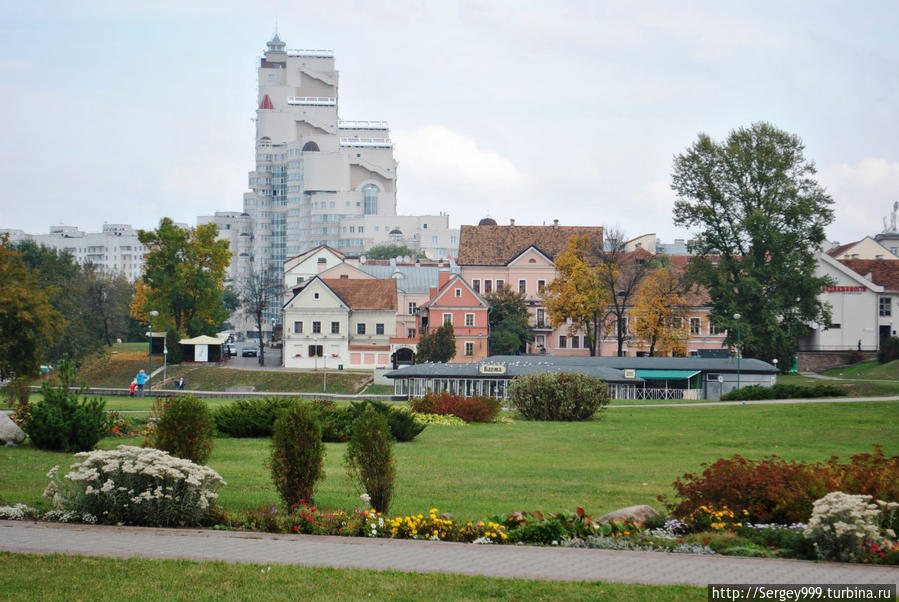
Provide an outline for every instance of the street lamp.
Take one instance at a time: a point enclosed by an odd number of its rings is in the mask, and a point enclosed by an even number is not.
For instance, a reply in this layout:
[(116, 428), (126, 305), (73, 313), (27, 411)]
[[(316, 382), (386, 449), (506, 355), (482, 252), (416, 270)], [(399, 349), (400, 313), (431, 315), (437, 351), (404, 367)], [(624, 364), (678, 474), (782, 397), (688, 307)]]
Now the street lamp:
[(153, 310), (149, 312), (149, 367), (147, 382), (147, 387), (148, 397), (151, 396), (152, 368), (153, 325), (153, 318), (159, 315), (159, 311)]
[(274, 344), (275, 340), (275, 326), (276, 322), (275, 318), (272, 318), (271, 321), (272, 326), (271, 335), (271, 339), (272, 345)]
[(733, 317), (737, 322), (737, 389), (740, 389), (740, 372), (741, 350), (741, 340), (740, 323), (741, 315), (738, 313), (734, 313)]

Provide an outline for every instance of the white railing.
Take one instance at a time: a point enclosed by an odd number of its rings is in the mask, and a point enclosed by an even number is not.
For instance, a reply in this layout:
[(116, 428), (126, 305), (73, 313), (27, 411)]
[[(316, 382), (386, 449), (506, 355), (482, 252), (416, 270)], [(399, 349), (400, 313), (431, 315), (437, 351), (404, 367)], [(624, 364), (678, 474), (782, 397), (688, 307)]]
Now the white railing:
[(326, 106), (335, 106), (337, 101), (335, 97), (311, 97), (289, 96), (287, 100), (289, 105), (303, 105)]
[(622, 386), (616, 386), (617, 390), (613, 392), (614, 397), (620, 399), (670, 400), (678, 400), (683, 399), (696, 400), (701, 398), (701, 389), (646, 388), (629, 385)]
[(334, 58), (334, 50), (314, 49), (288, 49), (287, 52), (288, 56), (297, 57), (320, 58)]
[(389, 130), (387, 121), (349, 121), (339, 120), (338, 127), (342, 129), (353, 129), (376, 130)]
[(392, 141), (388, 138), (374, 138), (352, 137), (340, 137), (340, 145), (344, 147), (367, 147), (392, 148)]

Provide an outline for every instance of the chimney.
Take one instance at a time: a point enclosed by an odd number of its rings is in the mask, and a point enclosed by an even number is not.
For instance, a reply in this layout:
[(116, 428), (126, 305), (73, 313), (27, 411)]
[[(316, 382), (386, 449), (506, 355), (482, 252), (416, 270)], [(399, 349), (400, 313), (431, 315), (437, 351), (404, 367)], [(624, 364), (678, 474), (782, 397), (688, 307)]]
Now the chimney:
[(557, 229), (559, 224), (559, 220), (558, 219), (554, 219), (553, 222), (553, 229)]
[(515, 219), (510, 219), (510, 226), (513, 227), (515, 226)]
[(438, 272), (438, 290), (442, 289), (449, 281), (451, 276), (451, 272), (447, 269), (440, 269)]

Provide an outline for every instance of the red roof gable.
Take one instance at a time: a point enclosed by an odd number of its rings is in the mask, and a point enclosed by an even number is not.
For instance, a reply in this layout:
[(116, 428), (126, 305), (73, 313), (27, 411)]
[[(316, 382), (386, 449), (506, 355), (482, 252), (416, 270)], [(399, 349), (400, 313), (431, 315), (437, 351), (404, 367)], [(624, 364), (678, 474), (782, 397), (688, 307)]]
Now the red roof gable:
[(264, 109), (271, 110), (275, 109), (268, 94), (266, 94), (260, 104), (258, 109)]

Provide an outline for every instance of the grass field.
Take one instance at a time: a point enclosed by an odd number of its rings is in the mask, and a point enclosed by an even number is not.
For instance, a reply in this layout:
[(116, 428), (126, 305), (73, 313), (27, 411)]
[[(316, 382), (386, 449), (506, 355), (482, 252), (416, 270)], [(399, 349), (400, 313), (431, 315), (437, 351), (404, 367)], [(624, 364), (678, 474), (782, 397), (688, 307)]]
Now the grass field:
[[(681, 474), (700, 469), (700, 464), (738, 453), (754, 459), (773, 454), (789, 459), (820, 461), (836, 455), (842, 458), (871, 450), (874, 443), (883, 444), (885, 455), (899, 455), (899, 402), (749, 406), (642, 408), (621, 407), (607, 410), (603, 420), (580, 423), (539, 423), (520, 421), (509, 424), (475, 424), (462, 427), (430, 426), (413, 442), (395, 445), (398, 479), (391, 514), (418, 513), (434, 506), (463, 520), (476, 520), (518, 510), (572, 510), (579, 505), (595, 515), (633, 504), (649, 504), (662, 509), (655, 496), (672, 493), (671, 484)], [(278, 501), (266, 464), (270, 440), (218, 438), (209, 464), (229, 483), (221, 492), (220, 504), (229, 512)], [(44, 475), (55, 463), (65, 467), (73, 461), (70, 455), (36, 450), (27, 443), (19, 448), (0, 448), (0, 503), (21, 502), (44, 509), (50, 506), (41, 496), (47, 481)], [(315, 500), (322, 507), (350, 509), (360, 505), (357, 494), (346, 484), (342, 462), (346, 444), (327, 444), (326, 475)], [(139, 444), (139, 440), (106, 438), (101, 445)]]
[(899, 395), (899, 381), (892, 382), (886, 381), (871, 381), (848, 378), (841, 380), (827, 380), (796, 374), (789, 375), (779, 375), (777, 382), (785, 384), (816, 385), (824, 384), (832, 385), (845, 390), (850, 397), (879, 397)]
[(364, 571), (275, 565), (264, 567), (260, 565), (172, 560), (120, 559), (51, 555), (21, 555), (0, 552), (0, 573), (8, 577), (0, 580), (0, 599), (13, 601), (106, 599), (111, 600), (310, 600), (360, 599), (375, 600), (476, 600), (480, 599), (557, 600), (609, 599), (626, 601), (687, 600), (706, 600), (706, 588), (682, 586), (651, 586), (594, 582), (583, 583), (473, 577), (459, 575)]
[(848, 366), (832, 369), (822, 372), (823, 375), (848, 379), (890, 380), (899, 381), (899, 360), (881, 364), (876, 360), (869, 360)]

